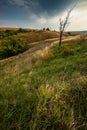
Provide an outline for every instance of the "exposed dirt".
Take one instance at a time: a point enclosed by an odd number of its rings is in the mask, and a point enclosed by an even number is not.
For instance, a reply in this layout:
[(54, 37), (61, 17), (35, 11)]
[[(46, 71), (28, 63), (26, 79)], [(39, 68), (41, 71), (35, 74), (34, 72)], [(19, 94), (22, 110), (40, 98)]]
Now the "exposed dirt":
[[(42, 41), (38, 42), (30, 43), (28, 47), (29, 47), (29, 49), (23, 53), (16, 56), (15, 56), (1, 60), (0, 59), (0, 64), (3, 62), (13, 59), (17, 58), (18, 60), (18, 57), (21, 57), (25, 55), (26, 56), (26, 54), (30, 54), (28, 55), (33, 54), (34, 54), (38, 52), (39, 51), (44, 51), (44, 49), (48, 48), (54, 45), (54, 44), (58, 44), (58, 38), (52, 38), (54, 39), (49, 39)], [(63, 42), (74, 40), (76, 40), (80, 38), (79, 34), (78, 36), (69, 36), (63, 39)], [(26, 58), (27, 57), (25, 57), (25, 58)]]
[[(50, 39), (48, 40), (43, 41), (39, 42), (35, 42), (30, 44), (29, 45), (30, 48), (26, 51), (25, 52), (20, 54), (16, 56), (11, 57), (6, 59), (4, 59), (0, 61), (0, 75), (3, 75), (3, 73), (8, 76), (9, 73), (11, 75), (9, 76), (16, 75), (14, 76), (18, 75), (24, 71), (30, 70), (28, 71), (30, 71), (34, 64), (38, 64), (38, 62), (39, 62), (41, 58), (43, 58), (45, 54), (49, 49), (51, 47), (55, 44), (58, 44), (58, 39)], [(67, 41), (75, 40), (79, 39), (79, 36), (73, 36), (75, 37), (70, 37), (66, 38), (63, 40), (64, 42)]]

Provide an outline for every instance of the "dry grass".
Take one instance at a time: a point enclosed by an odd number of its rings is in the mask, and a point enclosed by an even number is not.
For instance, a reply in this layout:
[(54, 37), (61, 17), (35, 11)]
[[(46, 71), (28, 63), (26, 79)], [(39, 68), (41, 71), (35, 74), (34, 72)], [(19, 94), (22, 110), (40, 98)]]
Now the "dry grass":
[[(0, 27), (0, 31), (10, 30), (14, 30), (15, 31), (19, 29), (20, 28), (12, 27)], [(32, 30), (34, 29), (26, 28), (22, 28), (28, 30)]]
[(33, 42), (42, 41), (47, 39), (58, 38), (59, 37), (59, 33), (57, 32), (52, 31), (48, 31), (36, 30), (37, 31), (33, 31), (26, 33), (22, 33), (18, 35), (22, 37), (25, 39), (30, 43)]
[(8, 27), (0, 27), (0, 31), (11, 30), (15, 30), (13, 31), (18, 30), (18, 28)]
[[(18, 33), (17, 35), (23, 38), (29, 42), (27, 43), (37, 42), (38, 41), (42, 41), (47, 39), (58, 38), (59, 36), (59, 32), (55, 31), (45, 31), (36, 29), (35, 31), (35, 29), (23, 28), (24, 29), (25, 29), (29, 32), (24, 33), (26, 32), (22, 33)], [(0, 27), (0, 31), (11, 30), (16, 31), (20, 28), (5, 27)], [(64, 33), (63, 37), (67, 37), (69, 35), (66, 33)]]

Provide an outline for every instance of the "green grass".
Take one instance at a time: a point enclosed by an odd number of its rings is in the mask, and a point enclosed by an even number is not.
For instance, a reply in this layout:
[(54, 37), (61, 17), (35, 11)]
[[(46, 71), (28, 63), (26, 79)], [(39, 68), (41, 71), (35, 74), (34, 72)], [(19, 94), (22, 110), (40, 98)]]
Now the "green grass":
[(0, 121), (0, 129), (3, 130), (69, 130), (74, 129), (74, 127), (78, 130), (87, 130), (87, 41), (84, 41), (84, 43), (78, 41), (74, 42), (72, 41), (65, 44), (60, 48), (57, 47), (57, 45), (51, 48), (50, 51), (51, 55), (47, 57), (45, 57), (39, 61), (39, 64), (34, 65), (30, 70), (26, 69), (15, 74), (11, 73), (6, 73), (7, 70), (3, 70), (8, 68), (9, 65), (10, 67), (12, 63), (6, 64), (4, 66), (0, 65), (1, 69), (0, 70)]

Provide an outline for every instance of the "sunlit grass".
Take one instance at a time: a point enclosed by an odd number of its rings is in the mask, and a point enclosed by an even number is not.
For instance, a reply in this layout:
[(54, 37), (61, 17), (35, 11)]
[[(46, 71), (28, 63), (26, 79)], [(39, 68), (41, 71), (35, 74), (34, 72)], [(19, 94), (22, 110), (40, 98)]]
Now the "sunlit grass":
[[(53, 47), (47, 52), (46, 53), (42, 59), (38, 59), (38, 64), (35, 64), (36, 60), (31, 64), (31, 68), (27, 69), (30, 63), (28, 63), (26, 65), (22, 70), (23, 65), (22, 67), (19, 63), (19, 69), (18, 67), (16, 72), (13, 68), (13, 71), (12, 69), (17, 61), (8, 62), (8, 64), (0, 65), (1, 69), (0, 70), (0, 118), (0, 129), (5, 130), (68, 130), (76, 128), (78, 130), (86, 130), (87, 128), (87, 73), (87, 42), (83, 43), (79, 43), (79, 41), (74, 41), (63, 45), (61, 48), (58, 48), (57, 45)], [(11, 70), (9, 68), (11, 67)]]

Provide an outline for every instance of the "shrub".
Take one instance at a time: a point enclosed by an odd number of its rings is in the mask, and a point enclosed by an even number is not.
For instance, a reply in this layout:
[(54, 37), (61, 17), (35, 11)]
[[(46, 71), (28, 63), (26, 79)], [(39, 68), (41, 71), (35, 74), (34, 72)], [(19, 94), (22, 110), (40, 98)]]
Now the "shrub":
[(16, 31), (19, 33), (23, 33), (30, 32), (30, 30), (20, 28)]
[(3, 39), (5, 37), (5, 33), (3, 32), (4, 31), (0, 32), (0, 39)]
[(50, 28), (46, 28), (46, 31), (50, 31)]
[(25, 49), (26, 41), (23, 40), (23, 39), (16, 36), (9, 36), (9, 37), (2, 41), (1, 44), (3, 51), (3, 55), (4, 53), (5, 57), (12, 56), (24, 51)]
[(6, 30), (5, 33), (6, 36), (16, 35), (17, 33), (17, 31), (11, 30)]
[(43, 28), (43, 31), (45, 31), (45, 28)]
[(72, 35), (71, 32), (67, 32), (67, 33), (70, 37)]

